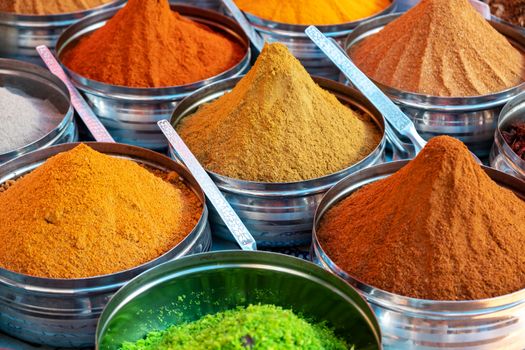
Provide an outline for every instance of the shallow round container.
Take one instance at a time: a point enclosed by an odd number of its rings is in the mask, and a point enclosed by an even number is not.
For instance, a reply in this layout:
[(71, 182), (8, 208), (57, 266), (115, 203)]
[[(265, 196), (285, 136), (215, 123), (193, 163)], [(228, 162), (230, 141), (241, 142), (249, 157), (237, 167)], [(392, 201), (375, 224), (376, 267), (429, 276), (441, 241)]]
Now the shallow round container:
[[(381, 141), (372, 153), (359, 162), (334, 174), (306, 181), (286, 183), (268, 183), (245, 181), (226, 177), (212, 172), (208, 172), (227, 200), (239, 216), (261, 247), (272, 247), (295, 246), (310, 243), (314, 212), (317, 205), (326, 191), (341, 179), (350, 174), (364, 168), (384, 161), (386, 140), (384, 133), (384, 119), (377, 109), (373, 106), (357, 91), (334, 81), (318, 77), (313, 77), (317, 84), (337, 97), (341, 102), (365, 113), (372, 119), (383, 134)], [(196, 92), (181, 102), (174, 112), (171, 121), (175, 127), (183, 118), (192, 114), (202, 105), (216, 99), (231, 90), (241, 78), (234, 78), (213, 84)], [(232, 240), (232, 236), (216, 212), (211, 208), (210, 213), (210, 221), (213, 233), (227, 240)], [(171, 148), (171, 156), (177, 157)]]
[[(79, 279), (54, 279), (34, 277), (13, 272), (0, 268), (0, 330), (10, 335), (32, 343), (43, 344), (54, 347), (77, 348), (94, 346), (96, 324), (104, 306), (115, 292), (131, 279), (143, 272), (162, 263), (188, 255), (208, 251), (211, 246), (211, 235), (208, 223), (206, 206), (204, 206), (202, 214), (198, 223), (182, 242), (158, 258), (135, 268), (108, 275)], [(95, 150), (113, 156), (132, 160), (156, 169), (177, 172), (204, 203), (204, 194), (188, 170), (166, 156), (144, 149), (128, 145), (108, 143), (87, 143)], [(73, 148), (79, 144), (64, 144), (31, 153), (0, 166), (0, 183), (20, 177), (38, 167), (50, 157)]]
[(78, 140), (78, 132), (74, 117), (74, 111), (71, 105), (70, 96), (66, 87), (61, 80), (52, 74), (47, 70), (35, 65), (17, 60), (5, 59), (0, 59), (0, 87), (7, 87), (17, 89), (32, 97), (49, 101), (58, 111), (63, 117), (56, 127), (38, 139), (31, 143), (20, 148), (4, 153), (0, 153), (0, 164), (29, 152), (62, 143), (71, 142)]
[[(312, 75), (321, 76), (335, 80), (339, 77), (339, 70), (313, 42), (308, 38), (304, 32), (308, 26), (306, 25), (298, 25), (269, 21), (246, 12), (247, 19), (267, 42), (280, 42), (286, 45), (292, 53)], [(355, 28), (362, 23), (372, 18), (382, 15), (394, 12), (396, 8), (396, 4), (397, 0), (393, 0), (391, 5), (375, 15), (355, 21), (336, 25), (318, 25), (317, 28), (327, 36), (336, 40), (341, 46), (346, 36)]]
[[(488, 95), (471, 97), (439, 97), (401, 91), (375, 82), (410, 118), (414, 123), (419, 134), (427, 140), (437, 135), (447, 135), (458, 138), (466, 144), (472, 152), (483, 158), (489, 155), (497, 122), (498, 115), (502, 108), (512, 97), (525, 90), (525, 82), (513, 88), (497, 93)], [(379, 17), (362, 24), (351, 33), (347, 38), (344, 46), (347, 52), (364, 39), (378, 32), (389, 23), (401, 16), (401, 14), (392, 14)], [(525, 36), (509, 26), (492, 20), (491, 25), (502, 34), (506, 36), (509, 41), (525, 53)]]
[(502, 133), (511, 123), (518, 121), (525, 122), (525, 91), (513, 99), (504, 107), (500, 115), (497, 128), (495, 132), (495, 139), (490, 158), (490, 163), (492, 167), (517, 177), (525, 181), (525, 161), (517, 155), (504, 139)]
[[(117, 142), (125, 143), (157, 150), (166, 149), (168, 145), (167, 141), (158, 127), (157, 122), (163, 119), (168, 119), (179, 101), (196, 90), (218, 80), (240, 75), (248, 69), (250, 58), (249, 41), (238, 24), (232, 20), (214, 11), (177, 4), (170, 7), (182, 15), (222, 33), (226, 34), (244, 46), (246, 50), (245, 56), (232, 68), (214, 77), (187, 85), (158, 88), (133, 88), (106, 84), (85, 78), (66, 68), (75, 86), (83, 92), (94, 111)], [(84, 19), (67, 29), (59, 39), (57, 45), (57, 50), (59, 57), (80, 39), (101, 27), (117, 13), (118, 9), (111, 9)]]
[(222, 0), (170, 0), (170, 3), (176, 4), (177, 3), (185, 4), (194, 6), (213, 10), (218, 11), (220, 10), (222, 4)]
[(525, 35), (525, 27), (520, 26), (516, 24), (511, 23), (501, 18), (494, 15), (492, 15), (492, 20), (496, 22), (498, 22), (511, 27)]
[(43, 63), (35, 49), (38, 45), (45, 45), (51, 48), (54, 48), (60, 34), (68, 27), (80, 19), (101, 10), (117, 6), (123, 4), (126, 0), (115, 0), (93, 9), (71, 13), (52, 15), (24, 15), (12, 13), (0, 12), (0, 57), (19, 59), (42, 65)]
[(124, 341), (135, 341), (144, 337), (149, 331), (164, 329), (173, 324), (195, 321), (203, 316), (243, 306), (262, 304), (271, 304), (292, 310), (318, 322), (326, 321), (335, 330), (336, 334), (355, 344), (357, 349), (380, 349), (380, 330), (371, 310), (357, 292), (342, 280), (307, 261), (275, 253), (229, 251), (197, 255), (161, 265), (137, 277), (114, 296), (103, 312), (97, 330), (97, 349), (103, 350), (118, 349)]
[[(384, 349), (453, 349), (486, 350), (499, 349), (516, 350), (525, 348), (525, 290), (504, 296), (490, 299), (467, 301), (440, 301), (416, 299), (394, 294), (371, 286), (352, 277), (338, 267), (323, 249), (317, 238), (316, 230), (324, 214), (339, 201), (364, 186), (393, 174), (407, 164), (407, 160), (376, 166), (362, 171), (345, 178), (326, 194), (316, 213), (312, 250), (313, 259), (326, 269), (341, 277), (357, 289), (372, 307), (379, 322), (383, 336)], [(516, 193), (520, 198), (525, 200), (525, 183), (511, 176), (487, 167), (482, 167), (494, 181)]]

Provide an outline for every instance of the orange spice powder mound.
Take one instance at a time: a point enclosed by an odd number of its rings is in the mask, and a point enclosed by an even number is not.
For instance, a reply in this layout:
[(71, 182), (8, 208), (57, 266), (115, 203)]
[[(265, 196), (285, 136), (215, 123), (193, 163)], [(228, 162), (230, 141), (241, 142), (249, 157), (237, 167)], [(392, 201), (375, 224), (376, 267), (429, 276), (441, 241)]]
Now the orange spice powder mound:
[(129, 0), (126, 6), (122, 9), (100, 29), (82, 40), (63, 55), (62, 60), (69, 69), (90, 79), (110, 84), (131, 87), (167, 87), (189, 84), (209, 78), (224, 72), (238, 63), (245, 54), (246, 49), (237, 41), (204, 25), (186, 18), (171, 10), (168, 0)]

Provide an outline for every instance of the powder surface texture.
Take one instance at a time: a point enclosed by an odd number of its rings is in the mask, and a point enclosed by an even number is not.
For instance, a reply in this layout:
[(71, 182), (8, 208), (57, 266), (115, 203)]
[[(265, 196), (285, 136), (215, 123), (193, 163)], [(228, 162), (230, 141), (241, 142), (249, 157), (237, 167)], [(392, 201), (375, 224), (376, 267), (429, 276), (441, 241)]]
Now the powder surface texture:
[(354, 62), (367, 75), (382, 84), (404, 91), (415, 92), (428, 95), (453, 97), (486, 95), (517, 86), (525, 80), (525, 60), (523, 53), (514, 48), (504, 36), (496, 31), (470, 4), (467, 0), (422, 0), (419, 4), (375, 34), (358, 44), (350, 53)]
[(75, 72), (90, 79), (114, 85), (133, 87), (167, 87), (189, 84), (209, 78), (222, 73), (236, 65), (245, 54), (245, 49), (236, 41), (204, 25), (200, 24), (171, 11), (168, 0), (129, 0), (126, 6), (121, 10), (101, 28), (92, 34), (80, 40), (78, 44), (65, 53), (62, 58), (65, 65)]
[(277, 22), (292, 24), (309, 25), (313, 24), (322, 25), (340, 24), (358, 20), (375, 15), (391, 5), (390, 0), (267, 0), (263, 1), (259, 0), (234, 0), (242, 10), (261, 18)]
[(163, 331), (149, 333), (147, 337), (135, 343), (124, 343), (121, 350), (144, 350), (165, 349), (181, 350), (236, 349), (241, 350), (245, 349), (260, 350), (276, 349), (283, 350), (293, 349), (312, 350), (348, 350), (353, 349), (344, 340), (337, 338), (333, 331), (324, 324), (312, 324), (292, 312), (273, 305), (251, 305), (246, 308), (242, 307), (206, 316), (194, 322), (180, 325), (175, 325)]
[(47, 15), (68, 13), (91, 9), (98, 7), (110, 2), (111, 0), (0, 0), (0, 12), (10, 12), (19, 14), (38, 15)]
[(525, 245), (525, 203), (512, 192), (496, 184), (474, 160), (462, 142), (443, 136), (432, 139), (418, 156), (401, 170), (387, 178), (366, 186), (343, 200), (329, 211), (321, 221), (318, 234), (322, 246), (333, 261), (342, 269), (359, 280), (387, 291), (410, 297), (437, 300), (471, 300), (500, 296), (525, 288), (525, 256), (523, 252)]
[(203, 107), (193, 115), (184, 119), (177, 129), (181, 136), (206, 169), (232, 178), (263, 182), (290, 182), (316, 178), (337, 172), (363, 159), (378, 145), (381, 137), (379, 129), (367, 116), (353, 111), (339, 102), (335, 96), (319, 87), (283, 44), (274, 43), (266, 46), (254, 66), (230, 93)]
[(33, 143), (48, 133), (60, 124), (63, 116), (49, 101), (37, 99), (29, 96), (22, 91), (12, 88), (0, 87), (0, 120), (2, 125), (0, 129), (0, 154), (12, 151)]
[(176, 173), (164, 174), (165, 181), (134, 162), (101, 154), (84, 145), (80, 145), (72, 150), (52, 157), (41, 166), (12, 184), (0, 194), (0, 239), (2, 246), (0, 253), (0, 266), (9, 270), (34, 276), (56, 278), (80, 278), (107, 274), (135, 267), (158, 257), (179, 243), (194, 227), (203, 211), (200, 202), (190, 189), (183, 184)]

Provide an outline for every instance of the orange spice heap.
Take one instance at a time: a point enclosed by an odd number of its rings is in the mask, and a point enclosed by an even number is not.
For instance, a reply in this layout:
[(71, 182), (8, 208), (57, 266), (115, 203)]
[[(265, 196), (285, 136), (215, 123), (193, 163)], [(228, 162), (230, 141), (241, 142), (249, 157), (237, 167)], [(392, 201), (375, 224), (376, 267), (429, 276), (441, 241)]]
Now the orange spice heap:
[(475, 161), (465, 146), (458, 140), (444, 136), (433, 138), (415, 159), (396, 173), (387, 178), (368, 185), (343, 200), (328, 211), (321, 221), (318, 234), (322, 246), (332, 260), (347, 273), (361, 281), (384, 290), (409, 297), (438, 300), (467, 300), (488, 298), (504, 295), (525, 288), (525, 203), (512, 192), (501, 187), (491, 179)]
[(193, 228), (201, 215), (202, 207), (194, 193), (179, 180), (176, 173), (166, 174), (166, 182), (132, 161), (120, 159), (99, 153), (84, 145), (80, 145), (72, 150), (52, 157), (37, 169), (20, 179), (0, 194), (0, 240), (3, 246), (0, 250), (0, 267), (13, 271), (34, 276), (56, 278), (81, 278), (112, 273), (132, 268), (157, 258), (180, 242)]
[(235, 40), (208, 27), (186, 18), (171, 10), (168, 0), (129, 0), (126, 6), (122, 9), (100, 29), (82, 40), (74, 47), (65, 53), (62, 58), (66, 66), (77, 73), (90, 79), (114, 85), (133, 87), (164, 87), (184, 85), (206, 79), (224, 72), (239, 62), (244, 55), (245, 49)]
[(359, 68), (381, 84), (401, 90), (436, 96), (452, 97), (486, 95), (517, 86), (525, 80), (525, 59), (522, 53), (512, 46), (507, 38), (494, 29), (472, 6), (468, 0), (422, 0), (419, 4), (396, 20), (390, 23), (379, 32), (366, 39), (351, 51), (351, 57)]

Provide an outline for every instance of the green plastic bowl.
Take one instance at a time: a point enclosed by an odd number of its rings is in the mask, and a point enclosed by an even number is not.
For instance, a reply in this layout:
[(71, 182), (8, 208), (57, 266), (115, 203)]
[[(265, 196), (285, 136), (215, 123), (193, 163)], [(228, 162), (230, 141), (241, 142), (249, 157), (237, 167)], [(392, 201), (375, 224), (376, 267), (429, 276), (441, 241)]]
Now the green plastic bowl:
[(173, 324), (195, 321), (203, 316), (250, 304), (272, 304), (291, 310), (317, 322), (325, 321), (334, 328), (337, 335), (342, 337), (359, 349), (381, 349), (381, 338), (379, 326), (371, 309), (358, 293), (341, 279), (313, 264), (299, 259), (275, 253), (259, 252), (226, 251), (196, 255), (163, 264), (140, 275), (115, 294), (102, 313), (97, 330), (97, 348), (102, 350), (119, 349), (123, 342), (139, 340), (151, 331), (164, 329)]

